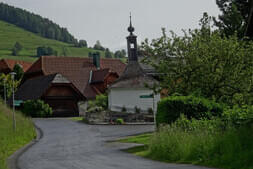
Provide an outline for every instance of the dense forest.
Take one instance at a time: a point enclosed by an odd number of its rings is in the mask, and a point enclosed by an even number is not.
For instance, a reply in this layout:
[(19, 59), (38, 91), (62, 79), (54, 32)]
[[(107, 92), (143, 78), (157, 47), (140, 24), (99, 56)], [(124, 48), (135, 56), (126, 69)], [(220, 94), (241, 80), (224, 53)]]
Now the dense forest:
[(34, 14), (22, 9), (13, 7), (3, 3), (0, 3), (0, 20), (2, 20), (15, 25), (22, 28), (26, 30), (37, 34), (43, 37), (60, 41), (68, 43), (75, 44), (77, 43), (77, 40), (70, 34), (66, 28), (63, 28), (48, 19), (42, 17), (38, 15)]

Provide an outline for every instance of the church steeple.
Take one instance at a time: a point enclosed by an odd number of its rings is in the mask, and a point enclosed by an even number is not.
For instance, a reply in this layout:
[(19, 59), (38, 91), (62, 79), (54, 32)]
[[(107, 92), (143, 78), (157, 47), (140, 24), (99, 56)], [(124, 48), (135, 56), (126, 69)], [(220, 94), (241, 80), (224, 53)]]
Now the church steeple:
[(131, 62), (136, 62), (138, 61), (137, 50), (137, 35), (136, 37), (133, 33), (135, 29), (134, 28), (132, 25), (132, 21), (131, 14), (130, 15), (130, 26), (128, 28), (128, 32), (129, 30), (130, 34), (127, 38), (128, 54), (128, 61)]

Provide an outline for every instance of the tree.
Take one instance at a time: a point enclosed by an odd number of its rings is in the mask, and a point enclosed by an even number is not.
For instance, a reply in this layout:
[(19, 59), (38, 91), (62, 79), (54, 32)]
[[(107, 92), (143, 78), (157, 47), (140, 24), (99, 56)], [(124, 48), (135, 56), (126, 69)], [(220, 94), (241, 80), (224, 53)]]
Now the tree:
[(226, 37), (222, 37), (219, 32), (215, 31), (212, 32), (210, 27), (210, 18), (206, 17), (201, 20), (202, 21), (202, 25), (201, 29), (185, 32), (185, 35), (181, 37), (172, 32), (170, 37), (167, 36), (165, 29), (164, 28), (162, 37), (155, 39), (149, 44), (148, 40), (142, 43), (142, 49), (145, 51), (146, 57), (144, 61), (155, 67), (160, 74), (161, 84), (162, 87), (167, 88), (170, 94), (177, 93), (184, 95), (189, 95), (193, 93), (197, 93), (204, 97), (221, 101), (231, 104), (240, 96), (241, 102), (248, 104), (252, 104), (253, 86), (253, 81), (252, 77), (253, 71), (253, 42), (248, 42), (240, 41), (237, 36)]
[(105, 49), (101, 44), (99, 40), (97, 40), (93, 48), (93, 49), (98, 50), (105, 51)]
[(117, 50), (114, 54), (115, 58), (122, 58), (126, 57), (126, 52), (123, 48), (122, 50)]
[(23, 77), (24, 73), (22, 66), (18, 64), (15, 64), (14, 68), (13, 69), (14, 72), (16, 73), (15, 78), (16, 81), (20, 81)]
[(23, 46), (18, 42), (16, 42), (12, 50), (12, 55), (17, 56), (19, 55), (19, 53), (23, 48)]
[(86, 40), (79, 40), (78, 47), (82, 48), (83, 47), (87, 47), (88, 45)]
[(106, 47), (105, 54), (105, 58), (112, 58), (113, 55), (111, 51), (110, 53), (110, 50), (107, 48)]
[(246, 30), (246, 28), (248, 20), (251, 0), (216, 0), (216, 4), (217, 4), (222, 13), (222, 14), (218, 16), (218, 20), (214, 17), (215, 26), (217, 26), (222, 33), (227, 37), (232, 35), (237, 34), (238, 37), (241, 38), (243, 37)]
[(43, 46), (44, 47), (38, 47), (37, 50), (37, 57), (44, 56), (50, 56), (54, 55), (57, 56), (58, 52), (52, 48), (51, 47), (47, 47)]

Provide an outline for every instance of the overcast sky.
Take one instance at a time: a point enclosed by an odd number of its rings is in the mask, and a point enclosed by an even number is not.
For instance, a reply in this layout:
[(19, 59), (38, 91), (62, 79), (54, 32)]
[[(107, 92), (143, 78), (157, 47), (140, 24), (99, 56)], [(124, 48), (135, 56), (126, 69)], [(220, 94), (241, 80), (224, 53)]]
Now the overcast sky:
[(54, 21), (61, 26), (66, 28), (78, 39), (84, 39), (88, 41), (89, 46), (93, 46), (96, 40), (100, 40), (103, 46), (108, 47), (113, 50), (127, 47), (125, 37), (128, 35), (127, 28), (129, 24), (129, 13), (132, 13), (133, 24), (135, 28), (139, 43), (146, 38), (151, 39), (159, 37), (161, 34), (161, 28), (164, 27), (168, 30), (172, 30), (181, 35), (181, 29), (192, 29), (198, 27), (198, 22), (204, 12), (208, 12), (211, 16), (217, 16), (219, 12), (214, 0), (0, 0), (8, 4), (28, 10)]

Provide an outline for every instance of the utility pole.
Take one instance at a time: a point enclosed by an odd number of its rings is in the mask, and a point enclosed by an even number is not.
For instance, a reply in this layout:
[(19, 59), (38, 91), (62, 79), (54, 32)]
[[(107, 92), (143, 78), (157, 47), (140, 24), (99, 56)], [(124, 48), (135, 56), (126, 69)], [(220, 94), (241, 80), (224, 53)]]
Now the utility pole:
[(14, 85), (15, 77), (16, 73), (14, 72), (9, 73), (11, 74), (12, 82), (12, 99), (13, 113), (13, 128), (15, 132), (16, 128), (16, 124), (15, 113), (15, 100), (14, 93), (15, 95)]
[(7, 102), (6, 99), (7, 101), (6, 96), (6, 77), (4, 77), (4, 102), (6, 106)]

